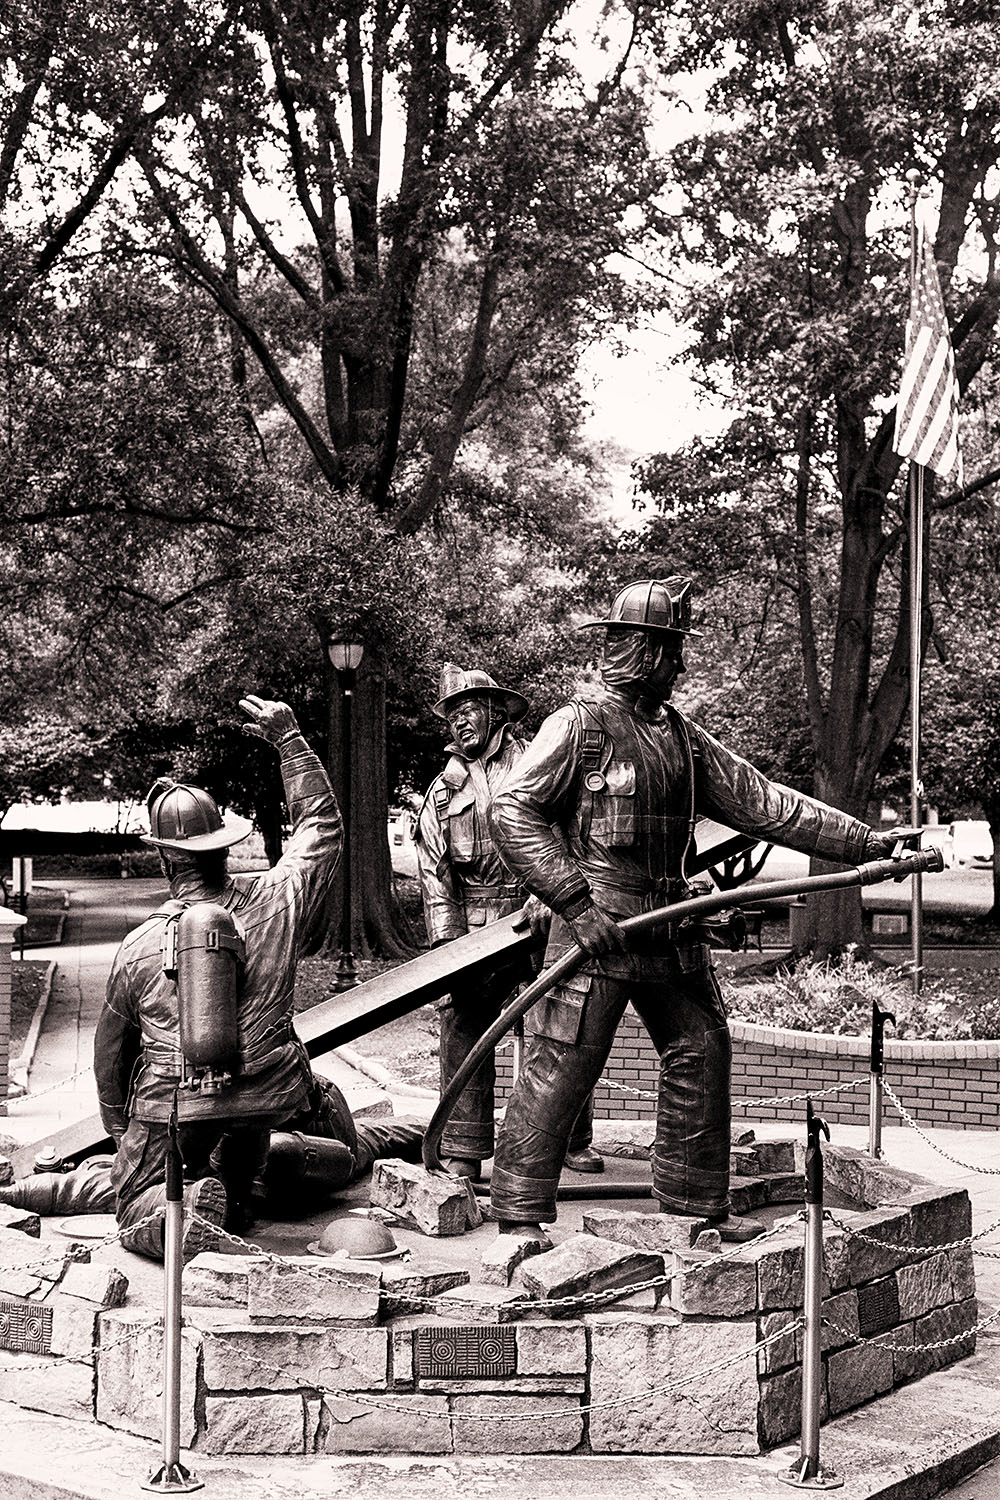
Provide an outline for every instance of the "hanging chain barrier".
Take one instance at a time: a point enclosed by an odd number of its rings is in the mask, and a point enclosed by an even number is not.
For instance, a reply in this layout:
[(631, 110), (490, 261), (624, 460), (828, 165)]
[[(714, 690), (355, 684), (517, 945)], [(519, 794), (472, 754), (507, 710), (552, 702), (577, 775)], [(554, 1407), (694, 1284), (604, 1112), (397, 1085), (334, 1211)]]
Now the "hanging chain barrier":
[[(984, 1229), (976, 1233), (951, 1242), (931, 1245), (910, 1245), (903, 1242), (892, 1242), (880, 1239), (866, 1231), (856, 1229), (837, 1218), (834, 1214), (827, 1212), (826, 1217), (835, 1227), (852, 1238), (856, 1238), (883, 1250), (895, 1252), (904, 1252), (921, 1255), (926, 1258), (938, 1253), (963, 1248), (972, 1248), (977, 1240), (984, 1238), (1000, 1229), (1000, 1219), (996, 1220)], [(976, 1250), (974, 1253), (1000, 1259), (1000, 1253), (986, 1250)]]
[[(304, 1394), (327, 1396), (338, 1401), (343, 1400), (367, 1407), (395, 1412), (405, 1411), (410, 1417), (485, 1423), (513, 1423), (574, 1418), (597, 1411), (629, 1408), (644, 1404), (652, 1398), (669, 1396), (705, 1378), (749, 1359), (795, 1331), (801, 1326), (801, 1318), (790, 1325), (745, 1349), (690, 1374), (677, 1377), (663, 1385), (646, 1389), (628, 1396), (557, 1410), (520, 1411), (513, 1415), (497, 1413), (481, 1414), (458, 1411), (415, 1410), (409, 1405), (399, 1405), (374, 1395), (328, 1389), (321, 1386), (304, 1384), (286, 1371), (270, 1365), (248, 1351), (242, 1350), (240, 1357), (282, 1381), (283, 1390), (287, 1385)], [(215, 1339), (224, 1337), (224, 1331), (205, 1328), (200, 1330), (206, 1338)], [(413, 1397), (401, 1395), (401, 1400), (409, 1402)]]
[[(626, 1285), (559, 1298), (544, 1299), (526, 1298), (503, 1303), (503, 1310), (513, 1312), (579, 1307), (585, 1310), (604, 1303), (632, 1296), (646, 1290), (662, 1288), (679, 1279), (683, 1280), (706, 1266), (714, 1267), (728, 1260), (738, 1258), (747, 1248), (746, 1244), (738, 1244), (725, 1251), (715, 1252), (671, 1272)], [(285, 1272), (303, 1276), (328, 1286), (332, 1284), (347, 1287), (357, 1285), (347, 1276), (339, 1277), (329, 1271), (299, 1263), (291, 1265), (288, 1258), (266, 1250), (261, 1246), (223, 1229), (194, 1212), (191, 1216), (193, 1221), (223, 1241), (266, 1260)], [(422, 1298), (406, 1293), (407, 1307), (430, 1311), (450, 1308), (468, 1312), (468, 1303), (442, 1294)], [(788, 1235), (788, 1223), (779, 1223), (751, 1242), (754, 1248), (772, 1239)], [(396, 1300), (397, 1294), (381, 1291), (381, 1297)]]
[(906, 1355), (937, 1351), (969, 1341), (1000, 1320), (1000, 1308), (991, 1314), (966, 1330), (946, 1338), (923, 1344), (912, 1344), (902, 1345), (886, 1342), (890, 1333), (868, 1337), (862, 1335), (857, 1331), (846, 1328), (824, 1313), (822, 1321), (849, 1342), (879, 1348)]
[(88, 1066), (76, 1070), (72, 1073), (51, 1084), (39, 1089), (26, 1090), (15, 1095), (11, 1095), (8, 1101), (8, 1107), (32, 1101), (66, 1088), (78, 1079), (93, 1076), (93, 1066)]
[(1000, 1176), (1000, 1169), (973, 1165), (963, 1161), (936, 1144), (902, 1103), (890, 1085), (883, 1080), (882, 1087), (906, 1125), (913, 1129), (934, 1151), (955, 1165), (978, 1175)]
[[(99, 1251), (118, 1243), (124, 1243), (128, 1237), (156, 1223), (163, 1221), (164, 1213), (162, 1208), (158, 1208), (150, 1214), (125, 1227), (120, 1227), (98, 1240), (85, 1242), (68, 1239), (62, 1255), (69, 1253), (70, 1260), (76, 1258), (71, 1254), (73, 1246), (82, 1246), (88, 1253), (88, 1257)], [(59, 1249), (55, 1249), (45, 1260), (22, 1264), (11, 1264), (7, 1270), (48, 1280), (54, 1262), (60, 1258)], [(49, 1240), (49, 1244), (57, 1243)]]

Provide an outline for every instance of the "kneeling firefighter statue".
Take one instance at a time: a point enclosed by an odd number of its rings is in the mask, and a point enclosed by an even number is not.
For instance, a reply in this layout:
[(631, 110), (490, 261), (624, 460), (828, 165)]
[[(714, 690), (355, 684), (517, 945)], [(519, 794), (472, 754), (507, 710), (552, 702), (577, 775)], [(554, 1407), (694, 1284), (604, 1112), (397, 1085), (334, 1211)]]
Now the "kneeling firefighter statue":
[[(421, 1122), (402, 1117), (354, 1120), (344, 1095), (333, 1082), (316, 1074), (306, 1110), (289, 1120), (284, 1130), (270, 1132), (264, 1167), (252, 1187), (252, 1209), (263, 1218), (288, 1220), (308, 1216), (332, 1204), (336, 1194), (365, 1175), (376, 1159), (388, 1157), (419, 1162), (424, 1132)], [(116, 1199), (112, 1178), (116, 1157), (98, 1153), (72, 1167), (61, 1161), (0, 1187), (0, 1202), (45, 1216), (68, 1216), (113, 1213)]]
[(162, 1207), (170, 1114), (178, 1100), (179, 1142), (185, 1171), (185, 1258), (212, 1244), (212, 1226), (243, 1230), (252, 1222), (255, 1187), (264, 1169), (272, 1130), (336, 1137), (345, 1128), (315, 1077), (292, 1023), (296, 966), (308, 939), (324, 917), (344, 837), (341, 817), (326, 772), (302, 736), (288, 705), (249, 696), (240, 701), (248, 732), (270, 742), (278, 752), (292, 833), (277, 865), (260, 873), (229, 875), (228, 848), (250, 834), (250, 822), (221, 812), (213, 797), (201, 788), (161, 780), (149, 795), (150, 843), (158, 850), (172, 898), (124, 939), (115, 957), (95, 1035), (95, 1070), (102, 1121), (118, 1147), (111, 1175), (124, 1244), (154, 1258), (162, 1257)]

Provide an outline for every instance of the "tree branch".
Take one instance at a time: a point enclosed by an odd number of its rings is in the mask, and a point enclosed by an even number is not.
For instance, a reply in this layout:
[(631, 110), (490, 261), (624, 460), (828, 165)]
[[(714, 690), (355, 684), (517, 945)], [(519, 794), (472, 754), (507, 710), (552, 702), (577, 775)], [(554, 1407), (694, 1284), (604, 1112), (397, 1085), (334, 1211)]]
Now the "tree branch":
[(453, 396), (450, 414), (438, 438), (427, 473), (414, 500), (401, 511), (396, 519), (396, 530), (405, 535), (415, 532), (437, 504), (452, 469), (465, 426), (483, 380), (500, 274), (504, 259), (503, 244), (498, 236), (487, 260), (481, 284), (476, 319), (462, 378)]
[(312, 231), (318, 249), (331, 284), (338, 293), (344, 290), (346, 283), (334, 245), (329, 241), (325, 225), (312, 200), (306, 164), (308, 155), (299, 125), (294, 94), (284, 64), (279, 42), (277, 21), (271, 0), (264, 0), (260, 8), (263, 27), (275, 76), (275, 86), (285, 119), (288, 136), (288, 145), (297, 197)]
[(266, 228), (250, 208), (243, 190), (239, 189), (236, 194), (236, 201), (255, 238), (267, 257), (307, 306), (318, 312), (322, 311), (322, 304), (316, 292), (291, 261), (277, 247)]
[[(114, 138), (110, 150), (82, 196), (66, 215), (27, 267), (0, 292), (0, 316), (11, 309), (30, 283), (47, 273), (93, 210), (124, 161), (150, 135), (156, 124), (173, 110), (190, 76), (186, 70), (169, 90), (161, 104), (149, 112), (142, 111), (141, 107), (127, 114)], [(210, 56), (217, 50), (220, 40), (232, 23), (232, 9), (228, 8), (205, 48), (205, 55)]]
[(208, 260), (185, 224), (145, 153), (138, 153), (137, 159), (164, 214), (178, 238), (186, 256), (203, 286), (221, 310), (239, 329), (257, 358), (279, 400), (298, 427), (325, 478), (334, 488), (339, 488), (343, 480), (343, 467), (340, 459), (322, 437), (319, 430), (281, 370), (275, 358), (241, 302), (233, 295), (224, 278)]

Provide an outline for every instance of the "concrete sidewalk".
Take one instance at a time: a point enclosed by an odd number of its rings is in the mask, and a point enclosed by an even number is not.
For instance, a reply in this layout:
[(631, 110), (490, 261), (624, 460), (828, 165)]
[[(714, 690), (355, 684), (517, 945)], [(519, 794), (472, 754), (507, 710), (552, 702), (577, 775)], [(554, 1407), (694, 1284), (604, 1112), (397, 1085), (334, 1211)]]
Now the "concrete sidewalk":
[[(216, 1459), (195, 1455), (189, 1459), (210, 1497), (273, 1500), (354, 1494), (396, 1500), (435, 1500), (454, 1487), (468, 1500), (531, 1500), (566, 1489), (585, 1500), (620, 1500), (625, 1495), (654, 1494), (665, 1500), (766, 1500), (789, 1493), (777, 1477), (788, 1470), (799, 1451), (796, 1443), (754, 1459), (599, 1457), (349, 1459), (321, 1458)], [(976, 1355), (823, 1426), (821, 1460), (844, 1478), (844, 1500), (929, 1500), (1000, 1452), (1000, 1321), (981, 1334)], [(164, 894), (159, 881), (66, 881), (71, 896), (63, 943), (57, 950), (31, 950), (31, 957), (54, 959), (56, 974), (29, 1079), (29, 1096), (13, 1101), (0, 1129), (25, 1145), (96, 1110), (91, 1066), (93, 1028), (115, 947), (125, 933), (152, 912)], [(98, 1426), (0, 1406), (0, 1496), (111, 1500), (135, 1491), (158, 1460), (156, 1445)], [(993, 1132), (929, 1130), (925, 1137), (896, 1125), (888, 1107), (884, 1143), (886, 1160), (942, 1184), (969, 1190), (978, 1249), (1000, 1253), (1000, 1157)], [(343, 1087), (353, 1108), (389, 1099), (398, 1114), (430, 1113), (408, 1092), (395, 1093), (331, 1055), (319, 1065)], [(1000, 1260), (976, 1256), (981, 1323), (1000, 1306)], [(796, 1135), (795, 1125), (747, 1120), (761, 1139)], [(866, 1131), (859, 1127), (835, 1127), (835, 1144), (865, 1147)]]

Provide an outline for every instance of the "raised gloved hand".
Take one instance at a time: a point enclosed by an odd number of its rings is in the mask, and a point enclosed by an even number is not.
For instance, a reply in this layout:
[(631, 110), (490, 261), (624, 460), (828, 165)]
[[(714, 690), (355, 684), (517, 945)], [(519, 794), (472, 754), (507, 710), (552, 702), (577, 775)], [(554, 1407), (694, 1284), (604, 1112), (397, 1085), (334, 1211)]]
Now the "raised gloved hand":
[(539, 898), (533, 895), (529, 895), (513, 924), (514, 930), (522, 930), (527, 927), (534, 936), (539, 937), (547, 935), (551, 923), (552, 911)]
[(288, 705), (279, 701), (266, 700), (254, 695), (249, 695), (239, 701), (239, 706), (248, 717), (249, 722), (242, 725), (244, 732), (263, 739), (274, 745), (290, 734), (298, 733), (299, 727), (294, 713)]
[(592, 902), (588, 902), (578, 914), (572, 916), (568, 911), (563, 914), (571, 929), (578, 945), (591, 956), (614, 952), (628, 952), (626, 936), (614, 918)]

